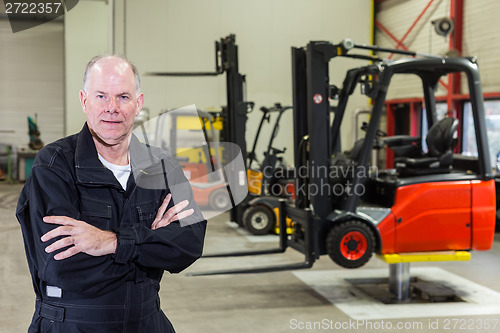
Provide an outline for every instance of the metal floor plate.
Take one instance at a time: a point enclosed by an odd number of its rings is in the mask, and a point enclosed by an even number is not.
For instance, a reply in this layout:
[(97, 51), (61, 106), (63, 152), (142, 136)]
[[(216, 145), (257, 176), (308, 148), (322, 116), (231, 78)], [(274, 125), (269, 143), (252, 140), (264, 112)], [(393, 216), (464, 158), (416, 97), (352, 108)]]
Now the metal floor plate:
[(404, 318), (437, 317), (455, 316), (488, 315), (500, 314), (500, 293), (449, 272), (437, 267), (413, 267), (410, 272), (411, 276), (427, 281), (435, 281), (445, 283), (447, 287), (453, 289), (456, 295), (460, 297), (462, 302), (425, 303), (417, 304), (412, 303), (406, 304), (385, 304), (374, 299), (352, 284), (347, 280), (372, 278), (377, 279), (387, 278), (389, 274), (389, 269), (330, 270), (322, 271), (297, 271), (292, 273), (350, 317), (357, 320), (397, 319)]

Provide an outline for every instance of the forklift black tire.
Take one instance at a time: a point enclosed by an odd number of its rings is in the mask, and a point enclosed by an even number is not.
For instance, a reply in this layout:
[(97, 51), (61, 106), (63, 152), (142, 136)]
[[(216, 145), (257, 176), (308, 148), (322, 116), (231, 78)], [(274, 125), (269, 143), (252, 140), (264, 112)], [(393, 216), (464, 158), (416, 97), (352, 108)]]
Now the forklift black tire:
[(360, 221), (352, 220), (350, 221), (342, 222), (329, 230), (326, 240), (326, 249), (328, 254), (333, 261), (339, 265), (346, 268), (357, 268), (363, 266), (371, 257), (375, 248), (375, 237), (370, 227)]
[(268, 233), (275, 228), (276, 224), (276, 218), (274, 213), (271, 209), (266, 206), (262, 205), (255, 205), (247, 208), (243, 215), (243, 221), (245, 226), (248, 231), (254, 235), (264, 235)]
[(231, 200), (227, 191), (225, 188), (220, 188), (210, 193), (209, 200), (209, 205), (211, 209), (218, 211), (224, 211), (229, 210), (232, 206)]

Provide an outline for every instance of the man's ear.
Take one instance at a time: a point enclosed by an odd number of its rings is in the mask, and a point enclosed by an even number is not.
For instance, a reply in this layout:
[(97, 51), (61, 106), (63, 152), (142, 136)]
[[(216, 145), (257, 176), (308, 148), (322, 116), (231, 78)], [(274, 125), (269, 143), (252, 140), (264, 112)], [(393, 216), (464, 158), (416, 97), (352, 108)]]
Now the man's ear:
[(81, 105), (82, 106), (82, 110), (86, 113), (86, 112), (87, 106), (86, 108), (87, 100), (87, 95), (85, 91), (84, 90), (80, 90), (79, 96)]
[(137, 99), (137, 104), (136, 113), (136, 117), (139, 114), (144, 104), (144, 95), (141, 93)]

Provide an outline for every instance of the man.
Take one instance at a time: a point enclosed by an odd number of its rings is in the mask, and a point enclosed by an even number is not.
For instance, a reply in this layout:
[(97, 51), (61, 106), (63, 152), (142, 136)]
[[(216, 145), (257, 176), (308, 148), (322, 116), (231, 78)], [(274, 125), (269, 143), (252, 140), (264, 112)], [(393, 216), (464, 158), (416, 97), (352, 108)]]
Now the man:
[(201, 256), (206, 225), (201, 213), (193, 199), (192, 191), (178, 163), (163, 152), (140, 143), (132, 133), (134, 118), (141, 111), (144, 101), (137, 69), (127, 60), (118, 56), (98, 56), (88, 63), (84, 77), (84, 90), (80, 91), (80, 99), (87, 121), (80, 133), (59, 140), (43, 148), (35, 159), (31, 175), (24, 187), (19, 200), (16, 215), (21, 225), (27, 258), (37, 299), (35, 311), (29, 332), (148, 332), (174, 332), (173, 327), (161, 310), (158, 295), (160, 281), (164, 270), (174, 273), (180, 272)]

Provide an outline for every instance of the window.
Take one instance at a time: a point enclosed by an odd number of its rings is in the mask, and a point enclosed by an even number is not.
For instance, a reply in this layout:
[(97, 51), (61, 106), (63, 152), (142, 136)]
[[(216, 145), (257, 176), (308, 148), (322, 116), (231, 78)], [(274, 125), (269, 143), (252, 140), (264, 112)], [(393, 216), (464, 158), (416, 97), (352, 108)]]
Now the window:
[[(500, 137), (500, 101), (494, 100), (484, 101), (487, 134), (491, 161), (492, 166), (499, 171), (500, 166), (497, 161), (497, 157), (500, 153), (500, 140), (497, 139)], [(472, 116), (471, 102), (467, 102), (464, 104), (463, 127), (462, 154), (472, 156), (478, 156), (475, 134), (474, 123)]]
[[(428, 131), (428, 127), (427, 116), (425, 108), (423, 108), (421, 113), (422, 117), (421, 135), (421, 139), (422, 151), (427, 152), (428, 148), (427, 147), (426, 139)], [(447, 104), (448, 103), (436, 103), (436, 113), (437, 121), (439, 121), (446, 117), (448, 111)]]

